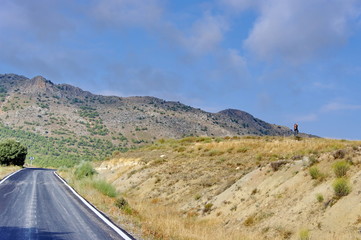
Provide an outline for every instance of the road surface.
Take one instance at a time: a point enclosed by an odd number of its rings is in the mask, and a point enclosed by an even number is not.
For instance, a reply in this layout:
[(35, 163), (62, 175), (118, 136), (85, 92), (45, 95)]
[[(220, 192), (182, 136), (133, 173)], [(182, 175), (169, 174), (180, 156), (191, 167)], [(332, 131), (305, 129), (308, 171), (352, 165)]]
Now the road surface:
[(0, 239), (19, 240), (87, 240), (127, 239), (122, 237), (107, 225), (79, 200), (54, 174), (52, 170), (44, 169), (35, 169), (29, 168), (20, 171), (10, 177), (0, 185)]

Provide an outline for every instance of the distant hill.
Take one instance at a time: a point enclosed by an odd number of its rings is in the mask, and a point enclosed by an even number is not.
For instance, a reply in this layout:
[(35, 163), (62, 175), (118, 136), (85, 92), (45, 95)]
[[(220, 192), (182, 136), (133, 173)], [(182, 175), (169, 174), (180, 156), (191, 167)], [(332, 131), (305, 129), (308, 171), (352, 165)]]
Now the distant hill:
[(211, 113), (176, 102), (167, 101), (153, 97), (121, 97), (96, 95), (73, 86), (66, 84), (55, 84), (40, 75), (31, 79), (13, 74), (0, 74), (0, 120), (1, 124), (0, 133), (2, 138), (9, 137), (18, 138), (29, 146), (30, 154), (37, 156), (45, 164), (51, 164), (55, 166), (65, 162), (69, 165), (82, 159), (86, 160), (102, 158), (116, 150), (122, 150), (149, 143), (162, 138), (181, 138), (187, 136), (212, 136), (269, 135), (289, 135), (293, 132), (287, 127), (267, 123), (245, 112), (239, 110), (229, 109), (216, 113)]

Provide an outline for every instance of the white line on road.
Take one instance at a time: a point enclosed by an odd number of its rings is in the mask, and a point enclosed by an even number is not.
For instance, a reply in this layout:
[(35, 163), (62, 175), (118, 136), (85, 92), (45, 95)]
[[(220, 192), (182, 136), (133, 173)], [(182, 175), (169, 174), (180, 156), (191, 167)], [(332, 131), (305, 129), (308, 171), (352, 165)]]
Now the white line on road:
[(134, 240), (131, 238), (126, 234), (118, 227), (106, 218), (95, 208), (91, 205), (82, 197), (68, 184), (55, 172), (54, 171), (55, 176), (57, 176), (73, 193), (75, 195), (91, 210), (102, 220), (110, 227), (122, 237), (125, 239), (123, 240)]

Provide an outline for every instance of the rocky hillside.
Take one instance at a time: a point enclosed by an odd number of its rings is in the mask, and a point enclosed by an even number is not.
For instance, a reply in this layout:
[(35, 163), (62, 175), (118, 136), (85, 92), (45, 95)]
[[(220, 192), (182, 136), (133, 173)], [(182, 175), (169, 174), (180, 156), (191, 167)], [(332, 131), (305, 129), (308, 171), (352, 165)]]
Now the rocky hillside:
[[(28, 144), (31, 148), (33, 143), (50, 139), (59, 146), (55, 147), (47, 146), (48, 150), (34, 150), (32, 154), (52, 155), (58, 150), (57, 156), (72, 155), (82, 155), (87, 159), (97, 155), (92, 152), (100, 147), (102, 155), (109, 154), (111, 150), (120, 150), (146, 143), (150, 143), (157, 139), (164, 138), (179, 138), (187, 136), (219, 136), (254, 135), (291, 135), (291, 130), (286, 127), (270, 124), (258, 119), (247, 113), (237, 110), (228, 109), (217, 113), (210, 113), (176, 102), (171, 102), (152, 97), (121, 97), (96, 95), (67, 84), (55, 84), (40, 76), (30, 79), (22, 76), (11, 74), (0, 75), (0, 119), (2, 126), (2, 135), (20, 137), (24, 139), (30, 134), (33, 140)], [(59, 153), (58, 149), (62, 149)]]

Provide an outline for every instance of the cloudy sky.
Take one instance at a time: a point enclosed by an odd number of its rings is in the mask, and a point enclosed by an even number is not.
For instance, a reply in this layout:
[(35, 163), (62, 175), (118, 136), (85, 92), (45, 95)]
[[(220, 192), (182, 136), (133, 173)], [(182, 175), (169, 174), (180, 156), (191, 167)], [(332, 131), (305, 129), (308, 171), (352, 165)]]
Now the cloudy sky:
[(160, 0), (0, 0), (0, 73), (16, 73), (30, 78), (40, 74), (55, 83), (68, 83), (98, 94), (124, 96), (154, 96), (167, 100), (178, 101), (211, 112), (216, 112), (228, 108), (240, 109), (268, 122), (292, 127), (295, 122), (299, 123), (300, 131), (326, 137), (352, 139), (361, 139), (361, 0)]

